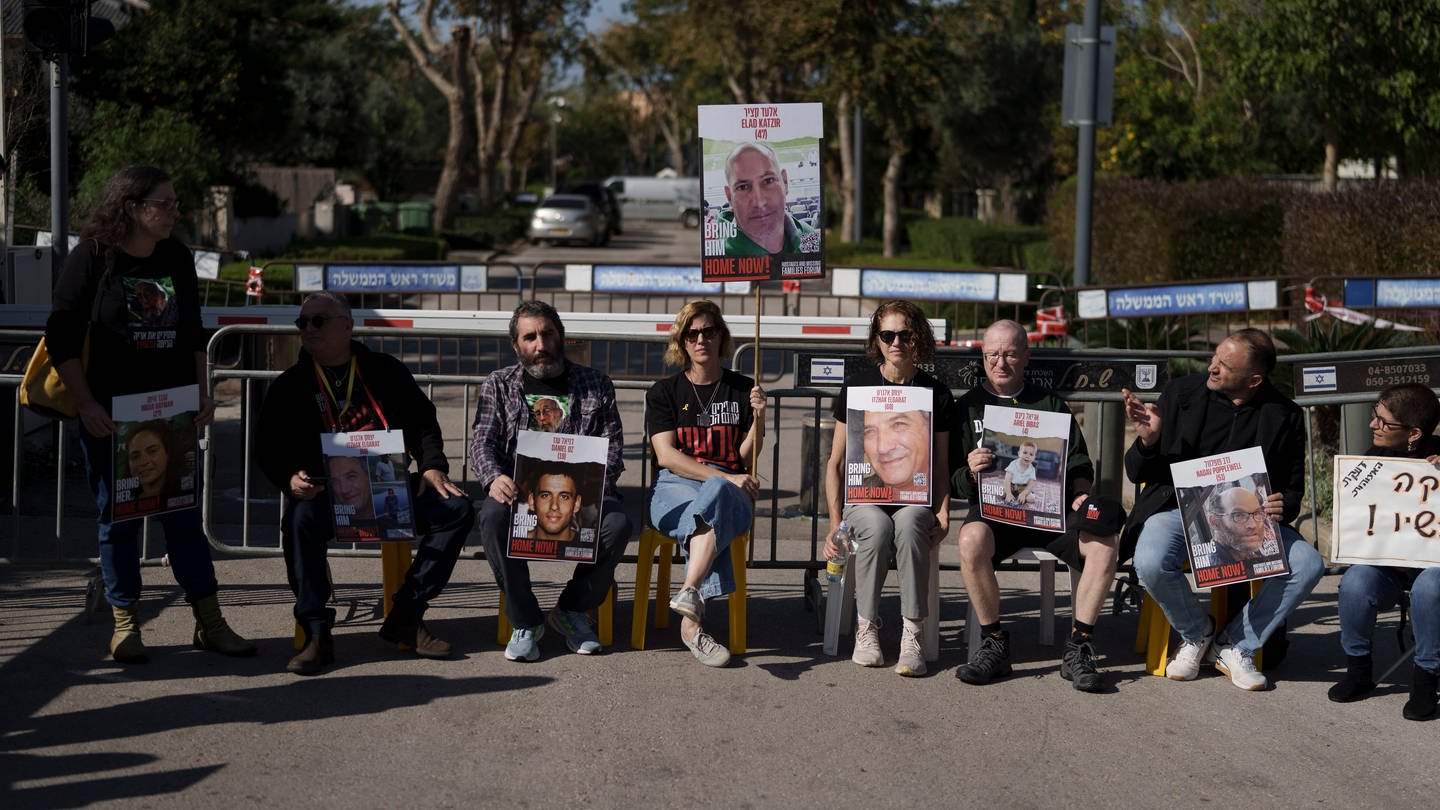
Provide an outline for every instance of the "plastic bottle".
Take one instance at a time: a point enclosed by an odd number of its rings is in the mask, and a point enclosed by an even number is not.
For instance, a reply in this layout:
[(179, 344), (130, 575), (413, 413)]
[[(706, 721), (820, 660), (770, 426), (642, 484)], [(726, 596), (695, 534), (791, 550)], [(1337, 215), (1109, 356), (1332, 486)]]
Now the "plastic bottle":
[(839, 557), (827, 559), (826, 572), (827, 580), (832, 583), (838, 583), (843, 579), (847, 565), (848, 557), (853, 553), (855, 548), (848, 521), (842, 520), (837, 527), (834, 537), (834, 543), (840, 550)]

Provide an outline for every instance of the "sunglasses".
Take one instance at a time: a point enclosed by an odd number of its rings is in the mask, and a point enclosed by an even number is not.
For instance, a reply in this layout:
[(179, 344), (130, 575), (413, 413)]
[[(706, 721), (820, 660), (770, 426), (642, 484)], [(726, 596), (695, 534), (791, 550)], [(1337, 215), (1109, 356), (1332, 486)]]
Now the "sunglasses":
[(296, 318), (294, 322), (297, 328), (302, 331), (312, 324), (317, 329), (323, 329), (326, 324), (332, 320), (336, 320), (341, 316), (329, 316), (325, 315), (305, 316), (303, 315)]
[(902, 344), (910, 344), (914, 337), (914, 333), (909, 330), (894, 331), (890, 330), (882, 330), (878, 332), (878, 336), (883, 343), (887, 345), (894, 344), (897, 340)]
[(684, 340), (689, 343), (696, 343), (703, 339), (708, 342), (713, 342), (720, 336), (720, 329), (715, 326), (703, 327), (705, 328), (689, 329), (685, 330), (682, 334)]

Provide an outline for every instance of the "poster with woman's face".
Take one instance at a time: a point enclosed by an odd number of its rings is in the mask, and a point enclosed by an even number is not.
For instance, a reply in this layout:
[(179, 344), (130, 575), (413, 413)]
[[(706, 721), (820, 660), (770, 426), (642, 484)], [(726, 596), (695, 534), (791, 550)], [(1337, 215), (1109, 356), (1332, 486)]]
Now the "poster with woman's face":
[(198, 474), (195, 418), (199, 408), (199, 386), (191, 385), (170, 389), (113, 398), (112, 410), (117, 429), (114, 439), (113, 489), (108, 509), (110, 522), (135, 519), (197, 506)]

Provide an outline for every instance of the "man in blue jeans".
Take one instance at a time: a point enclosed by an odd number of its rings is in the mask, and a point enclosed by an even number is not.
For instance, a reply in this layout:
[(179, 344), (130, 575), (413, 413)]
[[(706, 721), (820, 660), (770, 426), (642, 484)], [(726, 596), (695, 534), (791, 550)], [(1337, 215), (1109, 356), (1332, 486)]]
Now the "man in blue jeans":
[[(1239, 688), (1257, 692), (1267, 686), (1266, 678), (1254, 667), (1253, 656), (1312, 590), (1325, 571), (1321, 557), (1289, 524), (1297, 516), (1304, 489), (1305, 432), (1303, 411), (1267, 381), (1277, 359), (1272, 338), (1257, 329), (1241, 329), (1220, 342), (1205, 374), (1190, 375), (1171, 381), (1156, 404), (1144, 404), (1127, 389), (1123, 391), (1127, 413), (1138, 437), (1124, 457), (1129, 479), (1144, 487), (1131, 512), (1125, 539), (1135, 543), (1134, 567), (1143, 585), (1184, 641), (1165, 671), (1168, 678), (1183, 681), (1196, 679), (1201, 662), (1211, 662)], [(1267, 515), (1280, 523), (1280, 537), (1290, 569), (1289, 576), (1270, 578), (1217, 638), (1213, 621), (1196, 597), (1183, 570), (1187, 560), (1184, 532), (1170, 471), (1171, 463), (1260, 446), (1272, 488), (1262, 507)]]

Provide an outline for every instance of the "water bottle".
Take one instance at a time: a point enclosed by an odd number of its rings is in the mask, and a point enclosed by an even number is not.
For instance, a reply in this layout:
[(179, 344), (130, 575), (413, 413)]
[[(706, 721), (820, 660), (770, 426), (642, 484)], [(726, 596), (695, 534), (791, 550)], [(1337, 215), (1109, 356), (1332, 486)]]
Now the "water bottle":
[(848, 521), (841, 520), (834, 535), (834, 544), (840, 548), (839, 556), (827, 560), (826, 573), (828, 582), (837, 583), (843, 579), (847, 565), (848, 557), (854, 552), (854, 544)]

